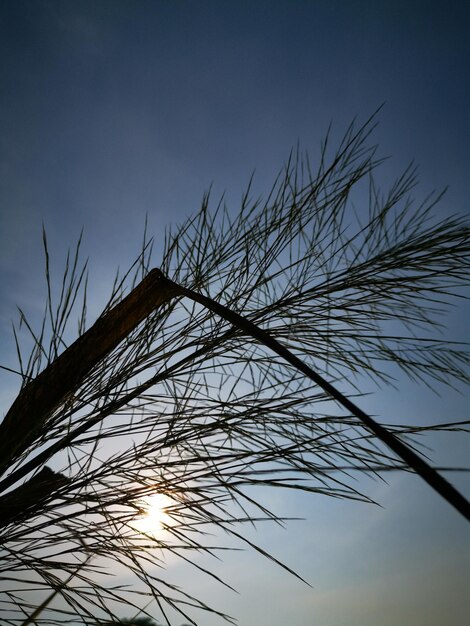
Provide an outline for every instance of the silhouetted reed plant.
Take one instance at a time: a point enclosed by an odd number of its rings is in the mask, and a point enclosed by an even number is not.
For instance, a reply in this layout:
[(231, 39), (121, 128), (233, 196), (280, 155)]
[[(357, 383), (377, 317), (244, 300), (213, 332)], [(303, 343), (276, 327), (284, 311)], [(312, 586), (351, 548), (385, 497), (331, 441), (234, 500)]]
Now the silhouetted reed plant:
[[(392, 382), (398, 370), (422, 384), (467, 382), (468, 358), (463, 345), (435, 338), (438, 315), (457, 297), (468, 280), (469, 230), (461, 218), (433, 219), (433, 207), (441, 196), (433, 194), (418, 204), (409, 196), (416, 183), (415, 169), (407, 168), (385, 195), (377, 189), (372, 175), (382, 162), (369, 142), (375, 117), (360, 127), (350, 126), (334, 152), (327, 137), (315, 169), (298, 151), (293, 153), (266, 198), (254, 198), (251, 183), (236, 213), (227, 209), (222, 200), (212, 208), (207, 194), (199, 211), (181, 226), (167, 230), (162, 258), (152, 261), (152, 241), (145, 235), (140, 257), (123, 277), (118, 274), (102, 314), (87, 330), (87, 269), (80, 259), (80, 242), (66, 261), (62, 282), (57, 294), (52, 283), (47, 240), (44, 234), (47, 288), (44, 318), (38, 329), (21, 310), (15, 334), (21, 390), (0, 426), (1, 624), (109, 624), (133, 610), (167, 623), (197, 622), (199, 608), (232, 619), (171, 583), (171, 569), (162, 570), (168, 558), (177, 557), (227, 585), (198, 561), (198, 553), (214, 554), (226, 548), (213, 536), (216, 528), (277, 562), (275, 557), (243, 534), (245, 524), (285, 520), (263, 505), (264, 487), (287, 488), (339, 498), (372, 501), (356, 487), (355, 472), (374, 474), (397, 469), (417, 472), (462, 514), (469, 516), (468, 502), (416, 452), (417, 435), (430, 430), (466, 430), (465, 422), (433, 426), (380, 425), (358, 408), (363, 375), (381, 384)], [(148, 495), (165, 494), (168, 498), (164, 530), (154, 533), (138, 527)], [(19, 328), (27, 329), (33, 349), (24, 351)], [(67, 346), (65, 342), (78, 315), (78, 337)]]

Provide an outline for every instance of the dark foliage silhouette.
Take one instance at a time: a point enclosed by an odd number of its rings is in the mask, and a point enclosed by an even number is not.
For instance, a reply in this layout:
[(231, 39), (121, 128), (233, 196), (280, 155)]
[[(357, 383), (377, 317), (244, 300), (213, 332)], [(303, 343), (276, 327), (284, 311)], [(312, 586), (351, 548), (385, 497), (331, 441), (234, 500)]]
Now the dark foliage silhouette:
[[(54, 285), (46, 235), (46, 312), (38, 329), (21, 310), (15, 334), (21, 389), (0, 426), (0, 573), (5, 591), (0, 616), (5, 625), (105, 624), (124, 623), (120, 614), (152, 615), (164, 623), (197, 622), (198, 611), (210, 611), (229, 621), (233, 619), (173, 584), (169, 570), (163, 571), (166, 556), (178, 557), (222, 584), (229, 585), (199, 563), (197, 553), (212, 554), (227, 548), (205, 532), (216, 529), (277, 562), (276, 557), (243, 535), (244, 524), (286, 520), (263, 505), (263, 489), (254, 497), (253, 487), (297, 489), (307, 493), (372, 502), (367, 495), (357, 490), (352, 473), (378, 474), (394, 469), (417, 472), (461, 513), (468, 516), (468, 503), (419, 452), (419, 438), (431, 430), (465, 433), (469, 423), (441, 424), (437, 426), (383, 425), (359, 409), (361, 384), (365, 376), (378, 384), (392, 383), (398, 371), (425, 385), (467, 383), (469, 358), (464, 345), (435, 338), (441, 312), (460, 297), (469, 277), (469, 228), (461, 217), (432, 218), (439, 193), (416, 204), (410, 195), (417, 181), (414, 168), (407, 168), (385, 195), (378, 190), (373, 175), (382, 162), (370, 142), (374, 117), (358, 128), (351, 124), (334, 152), (325, 140), (316, 169), (298, 152), (293, 153), (266, 198), (254, 198), (251, 183), (236, 214), (206, 196), (198, 213), (174, 231), (168, 230), (160, 259), (153, 261), (152, 244), (145, 233), (141, 254), (127, 273), (117, 276), (100, 318), (87, 328), (87, 266), (80, 261), (80, 242), (67, 260), (59, 288)], [(164, 529), (155, 534), (139, 526), (150, 496), (166, 495)], [(69, 328), (78, 314), (78, 339)], [(26, 328), (30, 346), (21, 336)]]

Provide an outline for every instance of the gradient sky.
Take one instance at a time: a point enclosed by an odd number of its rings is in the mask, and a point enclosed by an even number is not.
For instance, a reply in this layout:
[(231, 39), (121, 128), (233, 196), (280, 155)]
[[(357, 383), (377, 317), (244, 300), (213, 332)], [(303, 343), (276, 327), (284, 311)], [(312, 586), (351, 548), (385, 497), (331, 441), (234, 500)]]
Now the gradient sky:
[[(97, 313), (117, 265), (125, 269), (137, 254), (146, 213), (157, 240), (166, 225), (179, 222), (198, 208), (203, 193), (212, 183), (215, 196), (224, 191), (234, 210), (252, 171), (256, 169), (256, 189), (266, 189), (297, 141), (315, 157), (330, 120), (340, 132), (354, 116), (364, 119), (385, 101), (375, 139), (391, 159), (383, 168), (388, 181), (413, 159), (421, 166), (419, 196), (448, 185), (450, 189), (438, 209), (442, 215), (468, 211), (470, 14), (467, 2), (356, 0), (264, 1), (0, 0), (0, 359), (3, 364), (15, 364), (10, 325), (17, 303), (33, 316), (41, 311), (44, 297), (40, 224), (44, 221), (58, 268), (83, 226), (85, 255), (91, 257), (91, 311)], [(388, 485), (370, 481), (366, 489), (384, 508), (275, 493), (270, 499), (280, 513), (305, 516), (307, 521), (290, 524), (287, 530), (263, 527), (256, 538), (313, 584), (312, 590), (256, 555), (229, 556), (215, 567), (240, 591), (239, 597), (219, 589), (208, 579), (194, 579), (176, 565), (171, 575), (209, 599), (216, 594), (219, 607), (238, 617), (241, 626), (463, 626), (469, 605), (470, 545), (466, 523), (415, 477), (390, 476)], [(399, 410), (402, 420), (453, 421), (466, 418), (465, 396), (440, 389), (441, 397), (405, 382), (397, 393), (379, 391), (365, 406), (387, 421)], [(468, 463), (469, 445), (454, 435), (430, 440), (437, 463)], [(5, 412), (18, 384), (12, 374), (0, 373), (0, 411)], [(466, 311), (458, 309), (451, 316), (453, 335), (465, 332)], [(452, 481), (469, 494), (470, 485), (465, 476), (452, 474)]]

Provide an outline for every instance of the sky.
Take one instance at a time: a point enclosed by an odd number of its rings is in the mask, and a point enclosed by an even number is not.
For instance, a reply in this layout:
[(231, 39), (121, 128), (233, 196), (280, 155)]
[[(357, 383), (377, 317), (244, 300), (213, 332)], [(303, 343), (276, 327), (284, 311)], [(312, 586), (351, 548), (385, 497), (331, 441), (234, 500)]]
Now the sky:
[[(267, 189), (297, 141), (314, 156), (330, 122), (340, 131), (356, 116), (363, 121), (384, 102), (375, 136), (383, 155), (391, 155), (382, 171), (390, 180), (412, 160), (419, 164), (421, 185), (416, 195), (450, 186), (437, 210), (442, 216), (469, 211), (469, 10), (467, 2), (359, 0), (302, 1), (78, 0), (0, 0), (0, 362), (13, 365), (15, 356), (10, 326), (18, 304), (33, 316), (42, 309), (44, 294), (41, 231), (44, 222), (57, 268), (84, 228), (84, 255), (90, 257), (92, 312), (99, 313), (102, 293), (119, 266), (125, 269), (138, 253), (146, 214), (157, 244), (166, 226), (179, 223), (198, 208), (203, 194), (211, 185), (215, 196), (224, 192), (234, 208), (255, 169), (257, 189)], [(385, 483), (370, 482), (368, 493), (384, 507), (279, 494), (272, 496), (282, 511), (307, 518), (284, 529), (263, 527), (263, 542), (312, 584), (311, 589), (255, 554), (228, 557), (218, 566), (240, 595), (218, 590), (210, 579), (192, 579), (176, 565), (173, 573), (196, 594), (217, 595), (219, 606), (239, 619), (240, 626), (443, 626), (462, 626), (469, 606), (470, 545), (466, 523), (415, 477), (394, 475)], [(404, 418), (450, 421), (467, 418), (466, 396), (439, 388), (440, 396), (404, 381), (397, 392), (379, 390), (381, 415), (386, 423), (398, 408)], [(437, 463), (466, 463), (470, 451), (468, 442), (453, 435), (431, 441)], [(4, 413), (15, 394), (17, 379), (5, 372), (0, 375), (0, 410)], [(452, 333), (466, 334), (464, 307), (451, 313)], [(463, 475), (452, 475), (452, 482), (469, 495), (470, 483)]]

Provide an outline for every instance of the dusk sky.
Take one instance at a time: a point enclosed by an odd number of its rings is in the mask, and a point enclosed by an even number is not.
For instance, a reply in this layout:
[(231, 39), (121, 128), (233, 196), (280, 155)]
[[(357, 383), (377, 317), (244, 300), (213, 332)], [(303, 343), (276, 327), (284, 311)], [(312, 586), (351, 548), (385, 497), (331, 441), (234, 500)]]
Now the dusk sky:
[[(379, 154), (391, 157), (382, 167), (383, 188), (412, 160), (419, 164), (420, 184), (414, 194), (421, 199), (434, 189), (450, 188), (436, 210), (441, 216), (468, 212), (470, 159), (469, 138), (470, 5), (464, 1), (344, 0), (191, 0), (0, 0), (0, 363), (15, 367), (15, 349), (10, 326), (18, 305), (33, 317), (41, 314), (45, 295), (41, 230), (44, 222), (55, 268), (62, 268), (65, 254), (84, 228), (84, 256), (90, 259), (90, 316), (100, 313), (117, 267), (126, 268), (138, 254), (146, 215), (156, 242), (156, 260), (164, 228), (179, 223), (198, 209), (203, 193), (212, 185), (214, 199), (225, 191), (228, 205), (234, 213), (253, 170), (256, 191), (266, 192), (297, 142), (315, 160), (330, 121), (339, 135), (354, 117), (363, 121), (383, 103), (373, 141), (379, 143)], [(172, 575), (207, 600), (216, 597), (217, 606), (237, 618), (241, 626), (463, 626), (470, 611), (470, 544), (467, 523), (416, 476), (387, 475), (387, 483), (364, 481), (365, 489), (383, 508), (313, 496), (271, 494), (271, 501), (282, 514), (306, 518), (282, 528), (263, 526), (257, 540), (311, 583), (311, 589), (267, 560), (250, 552), (225, 557), (216, 567), (240, 594), (226, 591), (209, 578), (199, 578), (175, 565)], [(396, 420), (428, 423), (468, 419), (465, 390), (429, 389), (403, 380), (397, 390), (375, 389), (364, 405), (385, 422)], [(468, 465), (470, 447), (465, 435), (430, 436), (431, 458), (439, 465)], [(0, 369), (0, 410), (3, 416), (19, 387), (17, 377)], [(465, 321), (470, 311), (462, 306), (451, 312), (449, 338), (469, 339)], [(470, 480), (463, 474), (449, 474), (448, 479), (470, 496)], [(216, 620), (208, 616), (203, 626), (215, 626)]]

